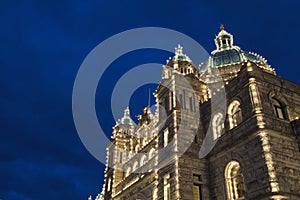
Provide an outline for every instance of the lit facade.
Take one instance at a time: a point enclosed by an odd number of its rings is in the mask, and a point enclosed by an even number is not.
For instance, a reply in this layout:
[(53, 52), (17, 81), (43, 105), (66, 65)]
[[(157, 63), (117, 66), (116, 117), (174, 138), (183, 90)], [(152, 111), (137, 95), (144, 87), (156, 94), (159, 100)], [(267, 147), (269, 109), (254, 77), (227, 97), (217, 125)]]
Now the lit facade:
[[(200, 67), (201, 71), (194, 65), (189, 57), (184, 54), (181, 45), (176, 48), (174, 57), (169, 60), (162, 70), (162, 81), (155, 92), (157, 112), (151, 114), (149, 106), (143, 109), (137, 125), (130, 117), (129, 108), (125, 110), (124, 115), (113, 128), (113, 134), (111, 142), (107, 148), (107, 161), (105, 173), (105, 182), (101, 198), (108, 200), (186, 200), (227, 199), (231, 200), (244, 199), (300, 199), (300, 97), (300, 86), (277, 76), (275, 72), (264, 58), (254, 53), (246, 52), (234, 45), (232, 35), (224, 30), (222, 25), (220, 33), (215, 37), (216, 50), (212, 52), (207, 62)], [(213, 147), (202, 157), (199, 153), (201, 148), (207, 140)], [(223, 92), (227, 95), (223, 97), (226, 105), (211, 100)]]

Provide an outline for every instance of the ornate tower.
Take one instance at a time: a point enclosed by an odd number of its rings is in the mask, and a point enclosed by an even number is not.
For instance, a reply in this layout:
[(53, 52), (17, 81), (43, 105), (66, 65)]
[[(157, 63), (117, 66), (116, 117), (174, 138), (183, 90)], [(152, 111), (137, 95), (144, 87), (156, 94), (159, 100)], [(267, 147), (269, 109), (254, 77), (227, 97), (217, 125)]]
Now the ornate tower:
[[(158, 200), (171, 199), (181, 199), (192, 198), (193, 191), (193, 187), (187, 188), (186, 181), (192, 182), (192, 177), (182, 175), (191, 172), (196, 175), (200, 175), (199, 171), (206, 175), (201, 178), (201, 184), (207, 181), (208, 176), (205, 172), (208, 163), (204, 160), (200, 161), (198, 157), (199, 148), (195, 148), (195, 144), (198, 143), (198, 147), (203, 137), (198, 133), (201, 129), (199, 103), (208, 100), (208, 91), (206, 86), (203, 81), (199, 78), (199, 74), (198, 70), (187, 55), (183, 54), (183, 49), (179, 44), (175, 51), (175, 56), (167, 62), (163, 69), (163, 79), (155, 94), (157, 99), (159, 111), (159, 118), (160, 124), (158, 136), (158, 148), (165, 150), (158, 157)], [(203, 185), (203, 188), (207, 193), (203, 196), (208, 198), (208, 184), (205, 189)], [(197, 160), (194, 168), (191, 167), (193, 160)], [(199, 187), (197, 192), (200, 193)]]
[(105, 175), (106, 176), (105, 183), (105, 194), (104, 199), (112, 199), (115, 192), (116, 185), (122, 181), (125, 175), (123, 165), (128, 157), (130, 157), (130, 153), (134, 151), (134, 147), (135, 141), (133, 141), (133, 136), (135, 132), (136, 126), (135, 122), (131, 119), (130, 114), (129, 108), (126, 108), (124, 112), (124, 116), (116, 122), (116, 124), (113, 128), (113, 133), (112, 137), (111, 142), (107, 148), (107, 161)]

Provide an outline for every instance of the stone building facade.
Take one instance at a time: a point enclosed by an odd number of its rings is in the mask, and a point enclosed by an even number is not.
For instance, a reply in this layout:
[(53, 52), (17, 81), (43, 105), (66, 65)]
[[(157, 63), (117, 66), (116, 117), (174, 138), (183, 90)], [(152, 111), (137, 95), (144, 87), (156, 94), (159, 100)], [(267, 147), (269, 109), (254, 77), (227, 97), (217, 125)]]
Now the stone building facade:
[(149, 106), (143, 109), (137, 125), (130, 117), (130, 110), (126, 109), (123, 116), (113, 128), (113, 135), (110, 144), (107, 148), (107, 161), (105, 173), (105, 182), (102, 195), (105, 200), (201, 200), (214, 199), (221, 200), (254, 199), (300, 199), (300, 118), (300, 86), (287, 80), (280, 78), (268, 64), (264, 58), (254, 53), (246, 52), (234, 45), (232, 35), (226, 31), (222, 25), (220, 33), (215, 38), (216, 50), (212, 52), (207, 62), (198, 68), (194, 65), (189, 57), (183, 53), (181, 45), (177, 47), (174, 57), (169, 60), (162, 70), (162, 81), (155, 92), (156, 102), (156, 113), (151, 113)]

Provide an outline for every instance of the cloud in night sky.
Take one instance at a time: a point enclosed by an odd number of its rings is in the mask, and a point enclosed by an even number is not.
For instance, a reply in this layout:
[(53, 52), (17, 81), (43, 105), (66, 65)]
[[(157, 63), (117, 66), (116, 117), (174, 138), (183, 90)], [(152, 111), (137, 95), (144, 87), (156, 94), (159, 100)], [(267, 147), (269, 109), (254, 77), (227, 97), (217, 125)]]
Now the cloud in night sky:
[[(220, 24), (224, 23), (227, 31), (233, 34), (236, 44), (244, 50), (256, 52), (264, 56), (281, 77), (300, 84), (299, 73), (300, 67), (297, 61), (299, 44), (298, 36), (300, 32), (298, 24), (300, 2), (290, 0), (269, 2), (265, 1), (197, 1), (193, 0), (189, 1), (160, 1), (156, 0), (148, 1), (81, 1), (77, 0), (47, 1), (13, 1), (2, 2), (0, 9), (0, 47), (1, 51), (0, 58), (0, 135), (0, 197), (4, 200), (20, 200), (87, 199), (89, 194), (95, 195), (102, 190), (104, 166), (91, 156), (80, 141), (73, 122), (72, 113), (72, 90), (76, 74), (83, 60), (93, 48), (110, 36), (129, 29), (148, 26), (163, 27), (179, 31), (197, 40), (209, 52), (214, 50), (214, 35), (218, 33)], [(154, 61), (163, 63), (171, 55), (156, 51), (137, 51), (119, 58), (111, 67), (121, 73), (127, 71), (136, 65)], [(109, 137), (114, 122), (109, 107), (110, 99), (105, 98), (98, 91), (96, 98), (99, 121)], [(147, 100), (147, 88), (142, 88), (131, 102), (132, 118), (138, 115)], [(112, 81), (118, 76), (108, 70), (105, 77), (107, 87), (98, 89), (111, 95)]]

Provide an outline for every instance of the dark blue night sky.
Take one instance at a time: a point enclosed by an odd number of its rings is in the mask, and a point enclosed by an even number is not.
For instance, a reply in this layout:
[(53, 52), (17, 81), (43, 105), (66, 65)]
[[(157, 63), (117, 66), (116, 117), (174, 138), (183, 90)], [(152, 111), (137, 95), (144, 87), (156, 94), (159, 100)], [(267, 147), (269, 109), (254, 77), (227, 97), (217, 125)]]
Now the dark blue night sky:
[[(1, 51), (0, 58), (0, 125), (0, 200), (24, 200), (87, 199), (89, 194), (95, 195), (102, 190), (104, 166), (88, 153), (79, 138), (74, 125), (72, 114), (72, 89), (77, 72), (83, 60), (93, 48), (110, 36), (129, 29), (148, 26), (163, 27), (179, 31), (195, 39), (210, 53), (215, 48), (213, 40), (219, 29), (220, 24), (224, 22), (226, 30), (234, 35), (235, 43), (244, 50), (256, 52), (264, 56), (281, 77), (299, 83), (300, 65), (298, 61), (300, 44), (299, 36), (300, 2), (296, 0), (252, 1), (226, 1), (212, 0), (208, 1), (192, 0), (185, 1), (143, 0), (116, 0), (81, 1), (77, 0), (45, 1), (36, 0), (26, 1), (1, 1), (0, 12), (0, 47)], [(123, 66), (118, 72), (123, 73), (135, 65), (150, 62), (164, 62), (170, 55), (165, 52), (147, 50), (130, 53), (121, 57), (112, 64), (112, 69)], [(102, 110), (98, 115), (100, 124), (104, 125), (104, 129), (109, 136), (115, 122), (108, 108), (110, 100), (96, 94), (97, 110)], [(147, 104), (148, 87), (156, 88), (153, 85), (139, 88), (131, 100), (132, 117), (138, 115), (141, 108)], [(104, 80), (116, 81), (117, 75), (108, 71)], [(101, 90), (109, 96), (113, 87), (109, 82), (103, 82), (108, 86)]]

